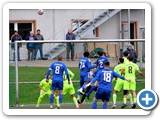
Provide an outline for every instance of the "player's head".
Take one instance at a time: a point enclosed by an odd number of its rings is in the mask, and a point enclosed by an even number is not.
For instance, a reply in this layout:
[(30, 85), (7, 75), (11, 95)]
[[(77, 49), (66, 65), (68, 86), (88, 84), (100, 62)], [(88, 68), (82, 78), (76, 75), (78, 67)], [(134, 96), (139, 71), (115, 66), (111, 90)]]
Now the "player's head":
[(62, 56), (60, 55), (58, 55), (57, 59), (58, 61), (62, 61)]
[(97, 52), (99, 56), (101, 56), (105, 53), (103, 51), (99, 51)]
[(84, 52), (83, 56), (88, 58), (90, 56), (89, 52)]
[(106, 52), (103, 52), (103, 56), (106, 56)]
[(110, 62), (106, 61), (104, 64), (105, 69), (106, 67), (110, 67)]
[[(49, 74), (48, 79), (45, 80), (48, 81), (49, 81), (50, 77), (50, 76)], [(48, 74), (45, 74), (45, 78), (46, 76)]]
[(128, 57), (128, 52), (126, 50), (124, 53), (123, 51), (123, 56), (126, 57)]
[(134, 59), (132, 55), (129, 55), (128, 58), (129, 61), (133, 61), (133, 59)]
[(119, 58), (119, 62), (120, 64), (124, 62), (124, 59), (123, 58)]

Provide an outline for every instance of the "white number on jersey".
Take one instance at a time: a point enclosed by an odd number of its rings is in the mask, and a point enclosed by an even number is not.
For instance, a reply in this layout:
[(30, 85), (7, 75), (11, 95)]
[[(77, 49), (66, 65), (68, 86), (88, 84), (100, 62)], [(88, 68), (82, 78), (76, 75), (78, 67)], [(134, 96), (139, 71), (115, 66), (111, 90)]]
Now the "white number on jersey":
[(99, 61), (99, 67), (102, 68), (103, 68), (103, 61)]
[(55, 74), (59, 74), (60, 68), (60, 66), (56, 66), (55, 69)]
[(86, 62), (80, 61), (80, 69), (84, 68), (85, 66), (84, 62), (85, 63)]
[(104, 81), (109, 82), (111, 82), (111, 73), (106, 71), (103, 73), (104, 77)]

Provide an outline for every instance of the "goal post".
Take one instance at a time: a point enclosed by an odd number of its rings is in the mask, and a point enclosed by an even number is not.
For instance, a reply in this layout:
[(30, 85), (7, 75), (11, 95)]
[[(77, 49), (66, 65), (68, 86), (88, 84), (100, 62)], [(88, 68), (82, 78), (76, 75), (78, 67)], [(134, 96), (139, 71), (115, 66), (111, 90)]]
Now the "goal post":
[[(19, 104), (19, 92), (21, 92), (23, 91), (19, 90), (19, 84), (27, 84), (27, 82), (33, 82), (33, 84), (37, 84), (38, 82), (37, 80), (33, 81), (19, 81), (19, 65), (24, 66), (44, 66), (49, 68), (49, 66), (53, 61), (57, 61), (56, 60), (55, 58), (60, 54), (62, 54), (64, 59), (65, 57), (66, 59), (66, 44), (69, 43), (74, 43), (75, 45), (75, 56), (74, 56), (76, 60), (74, 61), (70, 61), (64, 60), (64, 64), (65, 62), (70, 67), (74, 67), (73, 70), (75, 70), (78, 66), (78, 60), (83, 56), (83, 52), (87, 51), (90, 53), (93, 60), (93, 61), (97, 59), (97, 58), (96, 54), (97, 50), (104, 50), (104, 51), (111, 61), (113, 63), (112, 66), (113, 68), (118, 62), (118, 58), (122, 56), (122, 52), (126, 50), (127, 46), (130, 42), (133, 42), (138, 43), (133, 45), (133, 48), (138, 51), (135, 52), (138, 53), (138, 63), (137, 63), (141, 69), (144, 68), (145, 68), (145, 62), (143, 58), (144, 48), (143, 49), (143, 44), (145, 44), (145, 39), (93, 39), (91, 40), (54, 40), (34, 41), (24, 41), (26, 40), (21, 41), (17, 41), (14, 43), (15, 45), (15, 51), (14, 51), (15, 55), (15, 61), (12, 62), (12, 64), (15, 68), (15, 78), (16, 98), (16, 105), (18, 108)], [(37, 44), (38, 43), (42, 43), (43, 45), (43, 55), (46, 55), (48, 59), (39, 61), (38, 60), (32, 61), (34, 62), (28, 61), (27, 62), (26, 56), (21, 60), (23, 61), (18, 61), (18, 52), (15, 52), (16, 51), (18, 51), (18, 43), (22, 43), (23, 45), (23, 50), (20, 51), (20, 55), (26, 55), (27, 55), (27, 51), (26, 44), (29, 43), (33, 43)], [(37, 71), (35, 71), (35, 74), (38, 75)], [(78, 76), (78, 72), (75, 74)], [(78, 77), (77, 78), (76, 80), (78, 80)], [(77, 81), (74, 82), (78, 83)], [(122, 49), (122, 51), (119, 50)], [(47, 69), (45, 68), (44, 68), (45, 70)], [(31, 71), (26, 71), (29, 72)]]

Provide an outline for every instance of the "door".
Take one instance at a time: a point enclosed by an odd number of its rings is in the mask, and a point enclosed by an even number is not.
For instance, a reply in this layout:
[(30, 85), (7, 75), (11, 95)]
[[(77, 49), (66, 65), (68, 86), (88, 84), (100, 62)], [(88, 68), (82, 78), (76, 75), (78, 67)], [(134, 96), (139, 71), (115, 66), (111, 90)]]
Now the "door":
[[(138, 22), (136, 21), (130, 21), (130, 38), (128, 38), (128, 21), (122, 21), (121, 27), (122, 25), (121, 29), (122, 28), (121, 36), (123, 37), (120, 39), (138, 39)], [(133, 47), (136, 52), (137, 56), (138, 56), (139, 51), (138, 53), (138, 42), (122, 42), (122, 47), (124, 52), (126, 50), (127, 46), (129, 43), (133, 45)]]

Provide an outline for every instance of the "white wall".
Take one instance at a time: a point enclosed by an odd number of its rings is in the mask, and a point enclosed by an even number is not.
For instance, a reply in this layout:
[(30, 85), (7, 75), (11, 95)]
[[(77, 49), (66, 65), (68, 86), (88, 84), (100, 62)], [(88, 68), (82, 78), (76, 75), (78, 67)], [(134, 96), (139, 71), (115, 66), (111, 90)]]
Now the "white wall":
[[(9, 11), (9, 19), (12, 20), (36, 20), (37, 28), (41, 29), (41, 33), (42, 33), (45, 39), (47, 39), (49, 38), (59, 31), (65, 27), (65, 30), (59, 33), (54, 37), (50, 39), (57, 39), (57, 38), (61, 39), (65, 39), (65, 36), (68, 30), (68, 28), (70, 28), (71, 19), (75, 19), (79, 17), (79, 19), (91, 19), (93, 16), (92, 11), (86, 12), (88, 13), (80, 17), (79, 16), (83, 14), (86, 10), (86, 9), (77, 10), (71, 9), (61, 10), (63, 9), (53, 10), (45, 9), (43, 15), (38, 15), (37, 13), (37, 9), (25, 10), (15, 10), (15, 9)], [(117, 14), (111, 18), (101, 25), (99, 27), (100, 39), (119, 39), (120, 33), (120, 27), (119, 14)], [(144, 14), (144, 10), (130, 10), (131, 12), (130, 16), (130, 20), (134, 20), (138, 21), (138, 27), (141, 26), (145, 26)], [(122, 10), (122, 20), (128, 20), (127, 15), (128, 15), (127, 11), (129, 10)], [(96, 13), (95, 11), (94, 16), (101, 11), (103, 10), (96, 10)], [(26, 48), (21, 48), (23, 49), (21, 53), (22, 54), (24, 55), (23, 51), (27, 52), (24, 49)], [(28, 54), (26, 53), (25, 53), (26, 55)], [(23, 58), (26, 59), (26, 57)]]
[(38, 15), (37, 10), (38, 9), (32, 9), (28, 10), (30, 9), (25, 10), (17, 9), (19, 10), (13, 9), (12, 11), (12, 8), (9, 12), (9, 19), (12, 20), (36, 20), (36, 26), (38, 30), (38, 28), (41, 29), (41, 34), (43, 34), (45, 40), (46, 39), (47, 39), (54, 34), (54, 26), (53, 15), (54, 17), (53, 13), (53, 10), (44, 10), (44, 14), (42, 15)]

